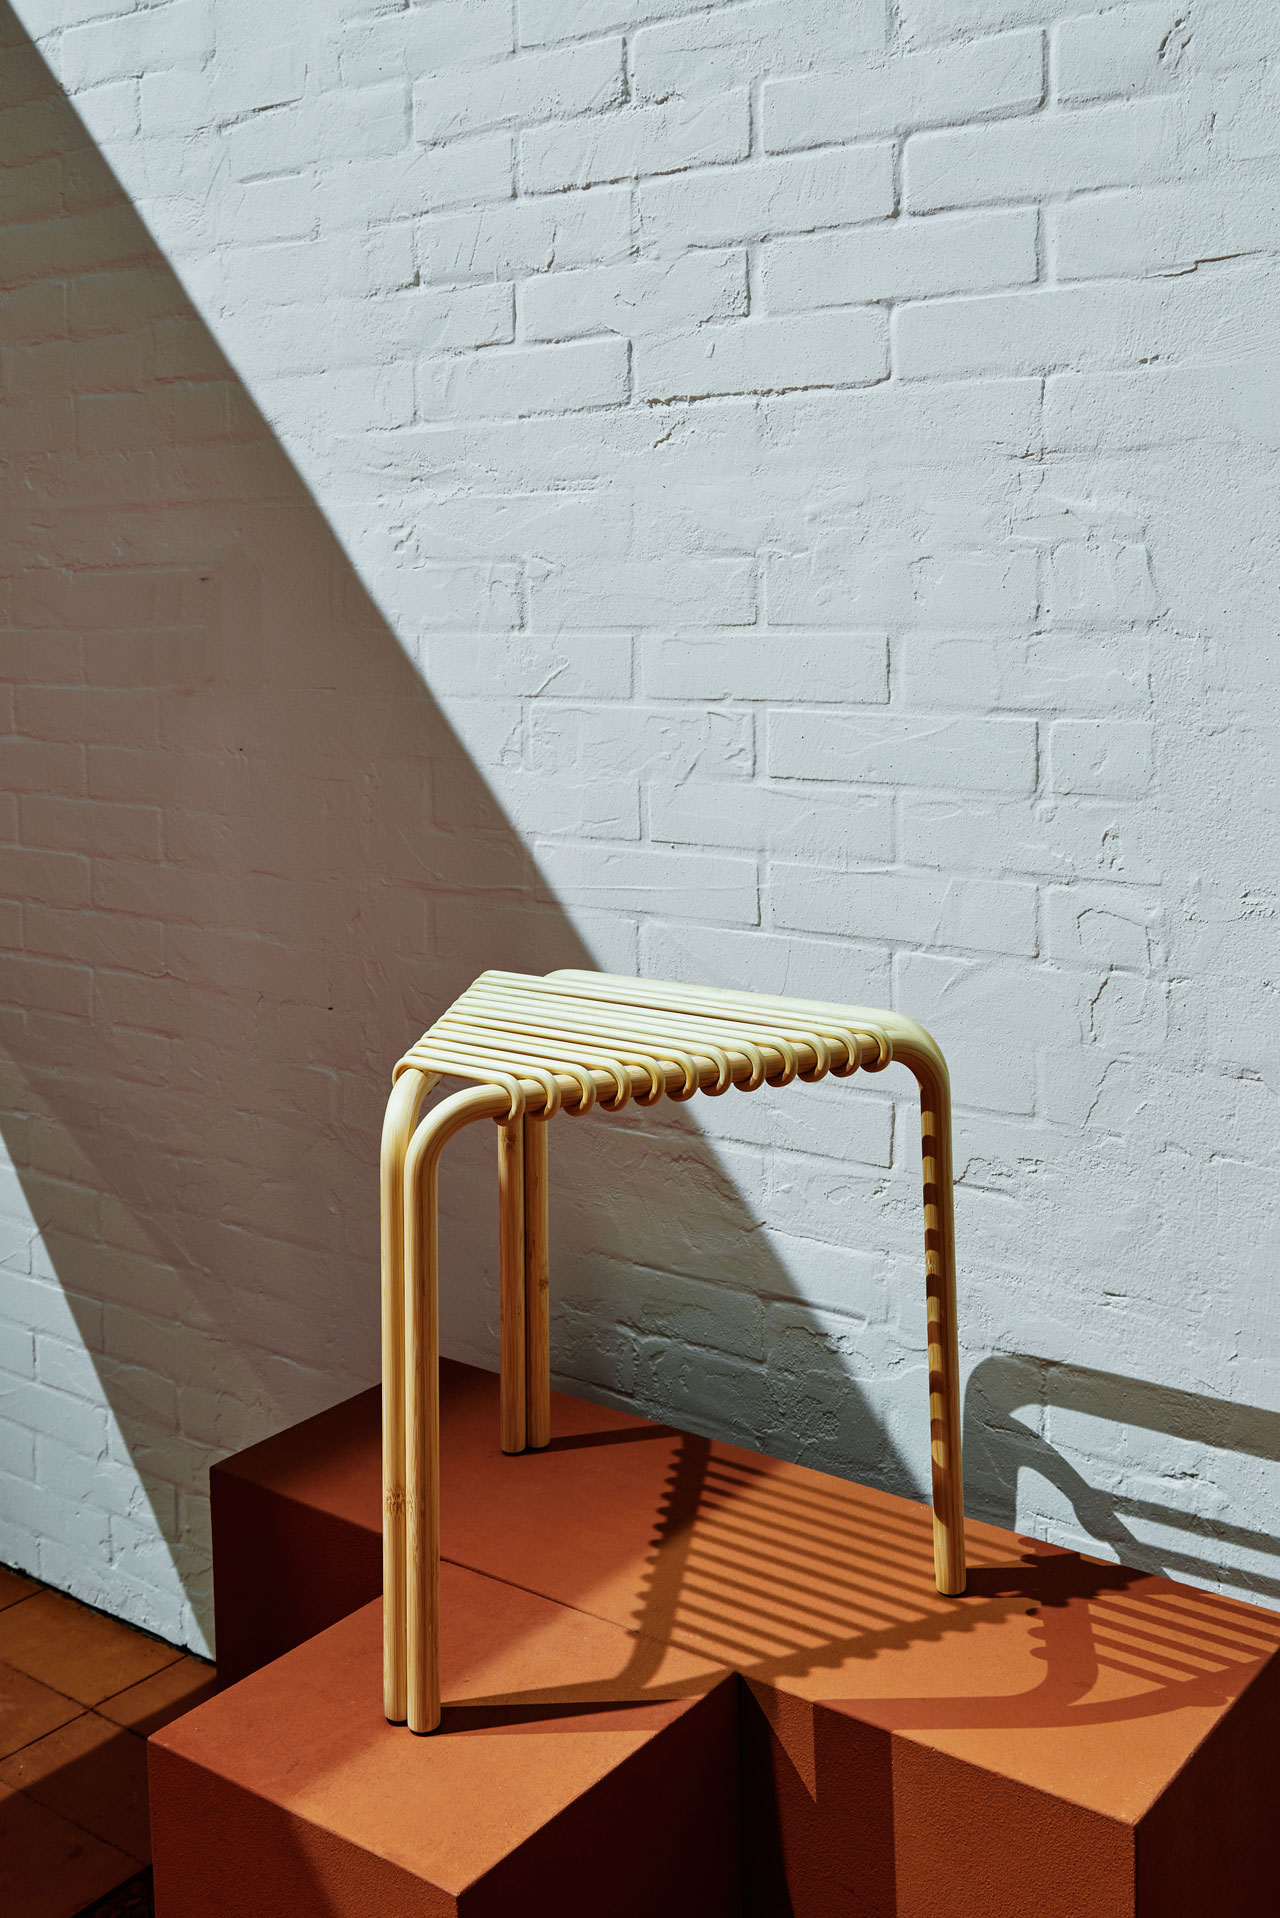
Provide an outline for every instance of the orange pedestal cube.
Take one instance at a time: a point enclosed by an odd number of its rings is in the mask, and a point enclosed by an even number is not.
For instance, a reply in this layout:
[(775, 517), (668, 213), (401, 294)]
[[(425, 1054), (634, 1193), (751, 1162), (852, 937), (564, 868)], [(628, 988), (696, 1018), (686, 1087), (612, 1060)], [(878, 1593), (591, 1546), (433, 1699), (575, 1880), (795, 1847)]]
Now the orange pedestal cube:
[[(609, 1711), (672, 1712), (671, 1682), (705, 1686), (704, 1699), (649, 1727), (654, 1777), (676, 1776), (703, 1711), (721, 1714), (697, 1764), (726, 1764), (743, 1808), (741, 1907), (755, 1918), (1080, 1918), (1174, 1918), (1271, 1910), (1270, 1802), (1280, 1701), (1280, 1618), (1258, 1609), (969, 1522), (966, 1594), (937, 1593), (929, 1508), (558, 1394), (549, 1448), (512, 1459), (497, 1449), (498, 1380), (463, 1366), (445, 1365), (441, 1415), (443, 1576), (546, 1604), (555, 1629), (591, 1642), (591, 1672), (540, 1678), (539, 1628), (513, 1613), (506, 1626), (460, 1597), (443, 1607), (446, 1720), (432, 1740), (408, 1739), (381, 1725), (376, 1698), (361, 1694), (357, 1721), (321, 1698), (306, 1726), (292, 1724), (289, 1697), (352, 1623), (297, 1650), (173, 1728), (157, 1753), (159, 1885), (177, 1881), (194, 1832), (164, 1780), (166, 1765), (200, 1766), (200, 1718), (220, 1713), (222, 1764), (240, 1791), (310, 1825), (312, 1801), (295, 1798), (287, 1753), (304, 1754), (333, 1714), (330, 1745), (369, 1738), (386, 1757), (379, 1794), (415, 1793), (447, 1822), (466, 1799), (470, 1659), (498, 1658), (502, 1675), (484, 1681), (510, 1717), (539, 1739), (568, 1736), (607, 1691)], [(366, 1394), (228, 1462), (214, 1473), (218, 1628), (245, 1670), (327, 1621), (323, 1612), (377, 1592), (380, 1461), (377, 1394)], [(558, 1875), (525, 1834), (501, 1869), (526, 1875), (534, 1909), (554, 1909)], [(278, 1782), (248, 1768), (257, 1733), (233, 1726), (270, 1696)], [(261, 1611), (277, 1549), (288, 1554), (300, 1607), (294, 1618)], [(671, 1812), (643, 1795), (637, 1773), (631, 1812), (653, 1833)], [(373, 1858), (384, 1841), (376, 1821), (342, 1839)], [(376, 1674), (375, 1627), (366, 1611), (362, 1656)], [(192, 1918), (206, 1907), (160, 1903), (161, 1918)], [(706, 1856), (685, 1837), (691, 1883)]]

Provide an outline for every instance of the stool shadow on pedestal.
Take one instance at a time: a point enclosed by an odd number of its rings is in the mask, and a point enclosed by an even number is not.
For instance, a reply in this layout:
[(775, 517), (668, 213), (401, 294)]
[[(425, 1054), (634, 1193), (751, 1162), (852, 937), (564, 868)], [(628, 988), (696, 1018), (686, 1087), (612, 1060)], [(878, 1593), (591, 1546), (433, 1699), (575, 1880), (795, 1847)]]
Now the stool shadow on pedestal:
[[(574, 1712), (691, 1693), (694, 1684), (666, 1686), (657, 1677), (667, 1645), (726, 1666), (767, 1685), (841, 1671), (841, 1683), (820, 1688), (824, 1700), (866, 1706), (852, 1674), (866, 1662), (1030, 1615), (1044, 1677), (1019, 1693), (875, 1697), (872, 1709), (881, 1728), (928, 1731), (956, 1728), (1045, 1728), (1120, 1722), (1228, 1699), (1280, 1641), (1280, 1617), (1272, 1631), (1211, 1592), (1151, 1593), (1148, 1570), (1100, 1562), (1025, 1539), (1018, 1555), (971, 1535), (968, 1590), (956, 1598), (932, 1590), (932, 1527), (927, 1507), (893, 1506), (835, 1479), (800, 1489), (745, 1461), (717, 1455), (707, 1439), (681, 1434), (633, 1615), (634, 1648), (625, 1670), (552, 1698), (534, 1693), (445, 1709), (441, 1731), (525, 1723), (558, 1702)], [(582, 1443), (629, 1441), (631, 1434), (609, 1435)]]

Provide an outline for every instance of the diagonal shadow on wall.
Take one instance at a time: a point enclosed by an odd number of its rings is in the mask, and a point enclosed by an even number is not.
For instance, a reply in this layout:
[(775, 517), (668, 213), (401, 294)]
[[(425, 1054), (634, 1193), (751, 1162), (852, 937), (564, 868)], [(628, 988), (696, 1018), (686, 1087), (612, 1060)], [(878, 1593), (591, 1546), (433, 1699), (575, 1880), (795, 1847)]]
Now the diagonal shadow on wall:
[[(6, 1318), (37, 1333), (25, 1369), (6, 1379), (5, 1552), (57, 1583), (189, 1643), (210, 1618), (204, 1479), (211, 1459), (345, 1395), (376, 1375), (376, 1140), (390, 1064), (440, 1007), (486, 965), (537, 971), (593, 959), (358, 578), (316, 505), (11, 10), (0, 6), (9, 106), (0, 116), (4, 192), (3, 431), (9, 459), (3, 542), (7, 813), (0, 848), (5, 1135), (27, 1216), (0, 1274)], [(624, 1396), (631, 1384), (592, 1369), (583, 1323), (602, 1327), (627, 1273), (600, 1146), (628, 1185), (654, 1181), (649, 1262), (706, 1284), (705, 1353), (687, 1313), (670, 1333), (669, 1402), (695, 1423), (699, 1368), (716, 1362), (717, 1284), (756, 1298), (794, 1295), (754, 1216), (688, 1115), (592, 1122), (566, 1148), (557, 1255), (584, 1310), (561, 1313), (561, 1372)], [(914, 1480), (829, 1341), (815, 1334), (794, 1377), (775, 1367), (734, 1434), (771, 1449), (804, 1449), (806, 1421), (831, 1445), (830, 1404), (840, 1403), (839, 1447), (858, 1473), (908, 1490)], [(472, 1357), (491, 1349), (492, 1150), (487, 1130), (460, 1148), (444, 1184), (447, 1342)], [(424, 575), (423, 625), (445, 622)], [(595, 1123), (624, 1129), (627, 1141), (589, 1141)]]

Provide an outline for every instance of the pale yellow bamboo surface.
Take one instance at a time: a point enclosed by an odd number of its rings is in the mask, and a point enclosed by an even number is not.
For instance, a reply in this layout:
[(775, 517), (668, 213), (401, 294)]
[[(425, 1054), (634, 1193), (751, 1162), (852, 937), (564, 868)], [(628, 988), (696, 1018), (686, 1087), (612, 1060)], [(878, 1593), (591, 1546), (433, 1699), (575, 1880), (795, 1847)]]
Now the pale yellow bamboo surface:
[[(926, 1305), (936, 1574), (939, 1591), (958, 1594), (965, 1586), (949, 1080), (942, 1052), (924, 1028), (892, 1012), (570, 970), (543, 976), (485, 972), (397, 1063), (383, 1138), (384, 1571), (386, 1715), (420, 1733), (438, 1725), (438, 1402), (436, 1173), (443, 1145), (461, 1127), (485, 1115), (498, 1123), (502, 1449), (511, 1453), (548, 1444), (550, 1376), (547, 1123), (562, 1111), (575, 1116), (674, 1099), (880, 1071), (896, 1060), (916, 1075), (921, 1103)], [(422, 1099), (440, 1077), (472, 1082), (415, 1123)]]

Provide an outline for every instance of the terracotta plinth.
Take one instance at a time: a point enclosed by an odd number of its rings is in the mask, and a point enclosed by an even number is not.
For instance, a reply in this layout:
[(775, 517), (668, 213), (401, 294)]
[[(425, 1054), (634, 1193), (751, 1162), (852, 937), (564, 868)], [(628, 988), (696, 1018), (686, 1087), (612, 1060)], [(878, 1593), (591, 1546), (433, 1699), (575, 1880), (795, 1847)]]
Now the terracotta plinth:
[[(956, 1598), (936, 1592), (929, 1508), (557, 1394), (549, 1449), (508, 1459), (497, 1449), (497, 1379), (447, 1366), (442, 1407), (442, 1544), (446, 1563), (539, 1597), (589, 1626), (618, 1630), (612, 1696), (651, 1709), (674, 1651), (705, 1673), (722, 1664), (738, 1674), (740, 1767), (745, 1817), (743, 1909), (754, 1914), (904, 1918), (1201, 1918), (1205, 1910), (1261, 1915), (1271, 1909), (1268, 1793), (1280, 1703), (1280, 1617), (970, 1523), (968, 1591)], [(371, 1393), (232, 1460), (215, 1474), (219, 1626), (247, 1665), (350, 1601), (353, 1579), (376, 1591), (379, 1502), (378, 1403)], [(287, 1552), (300, 1604), (264, 1617), (254, 1597), (271, 1570), (262, 1553)], [(561, 1678), (555, 1697), (566, 1710), (592, 1702), (591, 1679)], [(291, 1744), (282, 1678), (276, 1678), (282, 1752)], [(528, 1699), (538, 1686), (514, 1670), (506, 1689)], [(233, 1720), (242, 1686), (217, 1703)], [(375, 1695), (359, 1705), (371, 1727), (379, 1714)], [(433, 1744), (399, 1736), (397, 1749)]]
[(512, 1912), (619, 1918), (734, 1918), (740, 1907), (736, 1685), (717, 1663), (665, 1648), (641, 1704), (617, 1678), (630, 1666), (630, 1640), (613, 1625), (461, 1568), (444, 1569), (451, 1614), (441, 1653), (450, 1704), (434, 1738), (408, 1738), (386, 1723), (380, 1707), (381, 1605), (367, 1605), (151, 1738), (149, 1752), (157, 1910), (167, 1918), (232, 1918), (232, 1914), (340, 1918), (509, 1918)]

